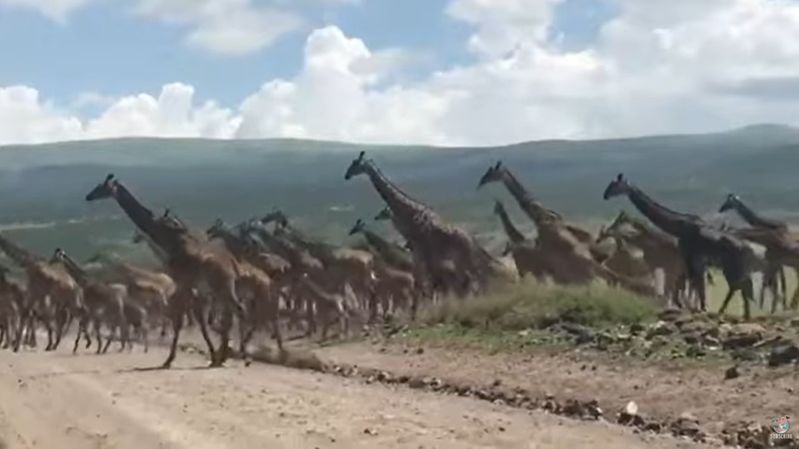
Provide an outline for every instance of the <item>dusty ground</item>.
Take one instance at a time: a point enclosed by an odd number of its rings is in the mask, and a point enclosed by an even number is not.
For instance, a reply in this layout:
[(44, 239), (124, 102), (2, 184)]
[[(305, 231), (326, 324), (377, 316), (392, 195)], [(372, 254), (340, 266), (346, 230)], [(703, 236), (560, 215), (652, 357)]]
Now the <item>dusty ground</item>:
[[(205, 370), (206, 361), (198, 355), (180, 354), (175, 368), (169, 371), (142, 371), (135, 369), (159, 364), (166, 354), (160, 349), (144, 354), (73, 355), (66, 353), (27, 352), (16, 354), (0, 350), (0, 437), (8, 448), (82, 449), (93, 448), (329, 448), (573, 448), (588, 447), (617, 448), (686, 448), (699, 446), (672, 438), (635, 435), (627, 429), (608, 424), (576, 421), (536, 412), (528, 412), (481, 401), (377, 385), (367, 385), (357, 380), (274, 366), (255, 364), (247, 368), (233, 361), (224, 369)], [(337, 356), (357, 354), (359, 347), (342, 347)], [(369, 362), (390, 361), (388, 354), (385, 359), (373, 358)]]
[(532, 348), (523, 353), (507, 354), (491, 354), (474, 348), (427, 345), (418, 353), (419, 347), (396, 343), (376, 343), (360, 342), (324, 348), (316, 352), (324, 359), (389, 371), (396, 375), (435, 376), (456, 383), (464, 382), (481, 385), (490, 385), (497, 380), (506, 386), (523, 388), (540, 398), (550, 393), (560, 399), (569, 398), (584, 400), (597, 399), (610, 419), (630, 401), (635, 401), (643, 415), (664, 418), (675, 418), (686, 412), (696, 415), (705, 430), (715, 434), (723, 430), (724, 424), (743, 420), (766, 424), (775, 416), (796, 415), (799, 402), (799, 369), (790, 366), (773, 369), (762, 366), (741, 367), (741, 377), (724, 381), (724, 371), (730, 364), (699, 366), (674, 362), (653, 363), (633, 360), (624, 356), (592, 351), (555, 352)]

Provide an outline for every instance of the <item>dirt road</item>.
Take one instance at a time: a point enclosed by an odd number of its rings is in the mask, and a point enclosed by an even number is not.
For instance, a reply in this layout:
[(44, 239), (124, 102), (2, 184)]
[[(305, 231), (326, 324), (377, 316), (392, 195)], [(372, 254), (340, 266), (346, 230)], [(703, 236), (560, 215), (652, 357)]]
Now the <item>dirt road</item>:
[(413, 391), (402, 387), (391, 388), (328, 375), (273, 366), (255, 365), (246, 368), (234, 361), (224, 369), (206, 370), (204, 358), (182, 353), (175, 368), (169, 371), (142, 371), (135, 369), (156, 365), (166, 355), (159, 349), (147, 354), (72, 355), (65, 353), (28, 352), (19, 354), (0, 351), (0, 436), (8, 448), (76, 449), (103, 448), (194, 448), (415, 448), (577, 448), (581, 447), (628, 448), (642, 447), (667, 448), (698, 446), (670, 438), (643, 437), (613, 425), (573, 421), (536, 412), (530, 413), (474, 400)]

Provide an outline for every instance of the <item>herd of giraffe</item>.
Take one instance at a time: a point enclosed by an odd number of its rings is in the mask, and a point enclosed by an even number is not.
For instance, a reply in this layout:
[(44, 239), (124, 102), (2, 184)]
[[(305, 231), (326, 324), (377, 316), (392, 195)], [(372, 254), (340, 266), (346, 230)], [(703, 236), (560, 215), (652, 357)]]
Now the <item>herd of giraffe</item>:
[[(387, 206), (374, 219), (390, 221), (405, 241), (404, 245), (387, 240), (359, 218), (349, 233), (364, 238), (354, 247), (337, 246), (314, 240), (293, 226), (283, 212), (276, 209), (265, 216), (230, 226), (220, 219), (204, 232), (193, 230), (168, 211), (156, 216), (111, 174), (87, 194), (86, 201), (114, 200), (138, 229), (133, 241), (146, 243), (161, 263), (164, 271), (148, 270), (100, 253), (86, 262), (103, 265), (102, 275), (74, 261), (63, 249), (57, 248), (50, 259), (33, 254), (0, 234), (0, 250), (27, 274), (26, 285), (8, 278), (8, 269), (0, 265), (0, 345), (17, 351), (23, 345), (36, 346), (36, 332), (43, 328), (47, 334), (46, 350), (56, 349), (73, 322), (78, 323), (72, 352), (78, 351), (82, 339), (88, 349), (96, 341), (96, 352), (103, 353), (116, 338), (122, 351), (137, 341), (147, 350), (149, 330), (160, 328), (162, 339), (171, 331), (171, 345), (164, 369), (172, 365), (183, 325), (197, 325), (207, 346), (212, 366), (221, 366), (231, 355), (231, 331), (237, 328), (239, 351), (246, 359), (248, 344), (256, 333), (271, 336), (282, 351), (284, 329), (303, 329), (307, 337), (320, 331), (324, 340), (331, 325), (346, 335), (353, 321), (363, 324), (401, 311), (414, 318), (423, 301), (436, 302), (443, 296), (464, 297), (486, 293), (490, 288), (530, 276), (540, 281), (577, 286), (599, 280), (640, 295), (670, 301), (676, 306), (706, 309), (705, 281), (709, 265), (720, 268), (730, 289), (720, 311), (724, 311), (735, 293), (741, 291), (745, 316), (750, 314), (749, 302), (754, 299), (753, 273), (762, 272), (761, 307), (769, 290), (773, 313), (779, 303), (786, 309), (785, 265), (799, 270), (799, 243), (785, 223), (761, 217), (734, 195), (728, 196), (720, 211), (735, 210), (751, 226), (744, 229), (713, 226), (696, 215), (675, 212), (655, 201), (620, 175), (604, 190), (604, 200), (625, 195), (648, 222), (623, 212), (597, 235), (565, 220), (560, 214), (543, 206), (501, 162), (488, 168), (477, 187), (501, 182), (538, 229), (535, 239), (528, 237), (515, 226), (500, 200), (493, 207), (509, 240), (502, 255), (513, 257), (515, 270), (486, 250), (467, 231), (445, 222), (432, 208), (410, 196), (389, 180), (362, 151), (345, 172), (345, 180), (366, 176)], [(759, 255), (749, 243), (765, 247), (765, 255)], [(799, 300), (798, 288), (789, 306), (795, 309)], [(219, 336), (216, 348), (210, 330)], [(655, 282), (659, 270), (662, 282)]]

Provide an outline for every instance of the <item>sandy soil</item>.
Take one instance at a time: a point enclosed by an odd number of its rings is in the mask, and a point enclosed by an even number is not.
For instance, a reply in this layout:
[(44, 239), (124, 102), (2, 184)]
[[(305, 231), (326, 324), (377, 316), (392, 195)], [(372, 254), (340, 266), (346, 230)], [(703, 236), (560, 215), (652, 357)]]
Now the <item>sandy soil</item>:
[(699, 419), (706, 431), (718, 434), (725, 424), (744, 420), (768, 425), (772, 417), (795, 414), (799, 398), (799, 369), (789, 366), (774, 369), (763, 366), (747, 366), (740, 369), (741, 377), (724, 381), (724, 370), (732, 365), (682, 366), (675, 362), (655, 363), (632, 360), (628, 357), (595, 351), (554, 352), (543, 349), (532, 349), (521, 354), (492, 354), (472, 348), (426, 345), (420, 355), (418, 347), (395, 343), (380, 344), (360, 342), (322, 348), (316, 353), (326, 360), (389, 371), (396, 375), (433, 376), (456, 383), (466, 382), (471, 385), (490, 385), (497, 380), (506, 386), (523, 388), (539, 398), (551, 394), (560, 399), (598, 400), (610, 419), (630, 401), (635, 401), (643, 415), (673, 420), (686, 411)]
[(227, 368), (210, 370), (201, 356), (181, 353), (175, 368), (169, 371), (141, 371), (136, 368), (158, 365), (166, 354), (160, 349), (144, 354), (73, 355), (66, 353), (27, 352), (16, 354), (0, 350), (0, 437), (8, 448), (82, 449), (99, 448), (318, 448), (571, 448), (590, 447), (613, 448), (687, 448), (700, 446), (672, 438), (635, 435), (627, 429), (607, 424), (575, 421), (538, 412), (532, 413), (475, 400), (378, 385), (368, 385), (356, 380), (274, 366), (255, 364), (246, 368), (237, 362), (230, 362)]

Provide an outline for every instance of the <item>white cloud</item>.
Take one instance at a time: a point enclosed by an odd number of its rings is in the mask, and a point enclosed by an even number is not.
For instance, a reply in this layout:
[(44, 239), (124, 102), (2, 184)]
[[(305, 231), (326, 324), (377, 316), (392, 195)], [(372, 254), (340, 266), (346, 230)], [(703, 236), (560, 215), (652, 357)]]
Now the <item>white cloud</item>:
[(238, 126), (238, 121), (230, 110), (222, 108), (213, 102), (207, 102), (198, 107), (194, 105), (194, 87), (179, 83), (164, 85), (159, 96), (155, 97), (147, 94), (141, 94), (118, 99), (99, 117), (88, 122), (84, 129), (86, 137), (97, 138), (125, 136), (201, 137), (216, 138), (229, 138)]
[[(193, 87), (180, 84), (166, 85), (158, 97), (142, 94), (116, 99), (98, 117), (82, 122), (40, 100), (33, 90), (25, 90), (15, 101), (1, 100), (0, 114), (36, 123), (4, 128), (0, 141), (7, 142), (127, 135), (154, 135), (224, 137), (301, 137), (366, 142), (457, 144), (498, 144), (538, 138), (577, 138), (716, 130), (759, 122), (798, 122), (793, 111), (799, 85), (799, 2), (784, 0), (614, 0), (620, 13), (602, 26), (594, 42), (578, 52), (561, 49), (550, 27), (560, 0), (451, 0), (446, 12), (452, 18), (474, 26), (466, 46), (474, 52), (475, 62), (442, 70), (412, 84), (399, 82), (392, 76), (414, 55), (402, 49), (370, 49), (365, 42), (331, 26), (312, 31), (306, 42), (303, 66), (293, 78), (269, 80), (236, 107), (226, 108), (212, 102), (195, 104)], [(255, 7), (247, 0), (142, 0), (142, 12), (198, 29), (208, 24), (197, 18), (214, 16), (219, 5), (226, 4), (226, 11)], [(191, 15), (185, 15), (189, 4), (203, 6)], [(12, 108), (26, 112), (14, 115)]]
[(31, 9), (38, 12), (55, 21), (61, 23), (65, 22), (68, 14), (88, 4), (92, 0), (0, 0), (0, 6), (4, 6)]
[(218, 54), (229, 55), (242, 55), (256, 51), (268, 46), (284, 35), (299, 28), (302, 23), (301, 17), (293, 13), (266, 6), (257, 6), (250, 0), (140, 0), (135, 9), (139, 15), (185, 26), (190, 29), (185, 39), (189, 45)]
[(57, 110), (50, 104), (41, 101), (37, 90), (24, 86), (12, 86), (4, 88), (0, 87), (0, 139), (0, 143), (36, 143), (79, 138), (82, 130), (80, 121)]

